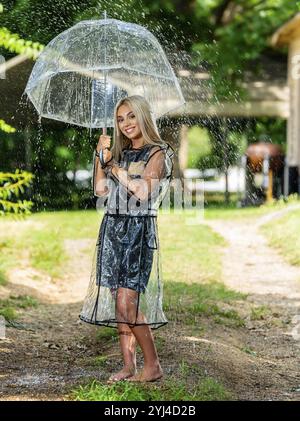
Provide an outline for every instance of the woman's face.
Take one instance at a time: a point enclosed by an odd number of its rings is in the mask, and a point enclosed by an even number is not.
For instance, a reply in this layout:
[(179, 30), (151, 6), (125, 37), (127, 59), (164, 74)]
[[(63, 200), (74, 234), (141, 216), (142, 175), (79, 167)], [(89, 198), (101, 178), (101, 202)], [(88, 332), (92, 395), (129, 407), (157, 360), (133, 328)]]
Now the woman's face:
[(117, 118), (118, 126), (120, 130), (127, 138), (132, 139), (137, 139), (142, 137), (142, 135), (140, 127), (136, 117), (131, 107), (127, 104), (122, 104), (118, 109), (117, 114)]

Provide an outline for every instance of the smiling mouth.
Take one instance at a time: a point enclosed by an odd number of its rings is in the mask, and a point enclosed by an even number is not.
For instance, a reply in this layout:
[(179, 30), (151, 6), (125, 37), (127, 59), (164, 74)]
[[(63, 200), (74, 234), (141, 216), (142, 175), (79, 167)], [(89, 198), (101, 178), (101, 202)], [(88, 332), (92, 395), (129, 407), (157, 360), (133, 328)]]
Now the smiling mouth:
[(126, 134), (127, 133), (130, 133), (134, 131), (135, 127), (131, 127), (133, 128), (125, 129)]

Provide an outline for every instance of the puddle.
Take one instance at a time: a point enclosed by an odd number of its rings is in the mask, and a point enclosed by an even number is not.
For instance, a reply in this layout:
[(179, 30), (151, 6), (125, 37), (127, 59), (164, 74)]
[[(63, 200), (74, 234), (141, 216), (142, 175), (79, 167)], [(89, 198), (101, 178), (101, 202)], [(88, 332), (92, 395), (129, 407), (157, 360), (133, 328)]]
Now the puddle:
[(82, 369), (78, 369), (63, 375), (50, 374), (45, 372), (26, 373), (2, 382), (4, 384), (14, 387), (29, 387), (54, 386), (56, 385), (63, 386), (73, 380), (76, 380), (82, 378), (92, 377), (92, 378), (100, 381), (103, 375), (100, 370), (88, 371)]

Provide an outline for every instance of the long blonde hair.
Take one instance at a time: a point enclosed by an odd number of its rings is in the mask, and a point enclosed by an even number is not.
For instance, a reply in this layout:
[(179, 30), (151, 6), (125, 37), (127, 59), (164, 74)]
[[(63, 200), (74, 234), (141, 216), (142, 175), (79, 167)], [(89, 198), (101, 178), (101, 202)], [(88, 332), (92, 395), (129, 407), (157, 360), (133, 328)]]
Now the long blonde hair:
[(116, 105), (114, 112), (114, 144), (111, 150), (113, 157), (118, 161), (120, 160), (123, 148), (129, 147), (131, 143), (130, 139), (128, 138), (119, 130), (117, 118), (117, 113), (120, 106), (127, 103), (131, 107), (141, 129), (142, 135), (145, 141), (144, 144), (165, 145), (159, 134), (157, 126), (155, 120), (151, 114), (151, 109), (149, 104), (147, 100), (143, 97), (139, 95), (134, 95), (129, 97), (121, 98)]

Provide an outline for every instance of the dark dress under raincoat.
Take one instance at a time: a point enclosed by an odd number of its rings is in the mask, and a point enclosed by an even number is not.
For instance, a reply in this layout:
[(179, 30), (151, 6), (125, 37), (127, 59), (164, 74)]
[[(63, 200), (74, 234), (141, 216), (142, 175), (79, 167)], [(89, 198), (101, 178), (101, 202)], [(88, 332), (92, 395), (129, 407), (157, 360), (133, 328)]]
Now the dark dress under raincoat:
[[(160, 144), (147, 144), (137, 149), (131, 147), (123, 149), (118, 165), (128, 171), (128, 175), (133, 179), (140, 179), (147, 175), (149, 181), (149, 173), (155, 183), (149, 192), (148, 199), (142, 201), (132, 194), (115, 176), (108, 174), (107, 178), (109, 190), (105, 197), (104, 208), (104, 215), (100, 227), (94, 254), (90, 281), (82, 310), (79, 316), (81, 320), (92, 324), (117, 327), (119, 323), (125, 323), (131, 326), (146, 324), (155, 329), (166, 324), (167, 320), (162, 307), (163, 290), (162, 285), (162, 271), (157, 222), (157, 213), (160, 205), (168, 190), (172, 176), (174, 151), (168, 143)], [(128, 294), (128, 308), (122, 306), (122, 311), (118, 311), (116, 297), (121, 290), (123, 299)], [(94, 195), (96, 195), (95, 182), (95, 169), (96, 164), (94, 152), (93, 165), (93, 181)]]

